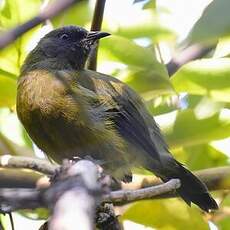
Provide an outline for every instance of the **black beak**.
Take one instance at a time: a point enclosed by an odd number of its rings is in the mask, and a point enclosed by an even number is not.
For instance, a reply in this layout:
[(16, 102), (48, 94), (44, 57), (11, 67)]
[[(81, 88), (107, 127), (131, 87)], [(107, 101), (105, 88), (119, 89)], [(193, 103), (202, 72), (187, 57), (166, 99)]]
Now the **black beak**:
[(86, 39), (86, 40), (90, 41), (88, 40), (95, 41), (102, 38), (110, 35), (109, 33), (100, 31), (90, 31), (87, 36)]

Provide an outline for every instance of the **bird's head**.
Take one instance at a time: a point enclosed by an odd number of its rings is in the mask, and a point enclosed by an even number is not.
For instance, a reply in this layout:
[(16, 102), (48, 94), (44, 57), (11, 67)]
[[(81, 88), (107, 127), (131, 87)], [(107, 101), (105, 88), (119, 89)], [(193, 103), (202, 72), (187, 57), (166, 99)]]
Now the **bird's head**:
[(35, 62), (47, 60), (54, 60), (55, 62), (66, 63), (70, 64), (74, 68), (79, 69), (84, 68), (85, 63), (89, 55), (97, 40), (98, 40), (111, 34), (99, 31), (88, 31), (83, 28), (75, 26), (66, 26), (61, 28), (56, 29), (45, 35), (40, 41), (35, 48), (27, 58), (26, 63), (27, 65), (31, 61)]

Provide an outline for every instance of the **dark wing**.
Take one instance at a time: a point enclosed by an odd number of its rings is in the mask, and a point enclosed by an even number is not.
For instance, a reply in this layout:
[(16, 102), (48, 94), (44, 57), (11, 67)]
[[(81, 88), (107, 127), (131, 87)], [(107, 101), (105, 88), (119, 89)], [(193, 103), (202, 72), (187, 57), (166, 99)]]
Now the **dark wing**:
[(85, 74), (85, 79), (89, 79), (90, 84), (84, 87), (90, 88), (97, 94), (101, 103), (107, 105), (105, 113), (115, 126), (115, 128), (124, 139), (136, 148), (140, 150), (137, 157), (141, 156), (141, 160), (146, 159), (138, 163), (156, 173), (164, 182), (174, 178), (179, 178), (181, 182), (181, 187), (177, 190), (181, 197), (190, 205), (192, 202), (196, 204), (202, 209), (206, 211), (210, 209), (217, 209), (218, 207), (215, 201), (208, 192), (206, 186), (195, 176), (172, 157), (162, 136), (159, 129), (151, 115), (149, 114), (139, 96), (130, 88), (121, 82), (111, 77), (91, 71), (83, 71), (82, 78)]
[(79, 83), (83, 86), (95, 92), (98, 96), (101, 104), (103, 104), (107, 107), (105, 113), (107, 118), (112, 122), (115, 128), (124, 139), (129, 143), (139, 149), (151, 155), (153, 159), (160, 160), (159, 153), (163, 150), (168, 153), (167, 146), (164, 141), (160, 133), (159, 129), (151, 115), (148, 112), (144, 104), (138, 95), (130, 88), (126, 85), (120, 81), (112, 77), (99, 73), (91, 71), (82, 71), (78, 79)]

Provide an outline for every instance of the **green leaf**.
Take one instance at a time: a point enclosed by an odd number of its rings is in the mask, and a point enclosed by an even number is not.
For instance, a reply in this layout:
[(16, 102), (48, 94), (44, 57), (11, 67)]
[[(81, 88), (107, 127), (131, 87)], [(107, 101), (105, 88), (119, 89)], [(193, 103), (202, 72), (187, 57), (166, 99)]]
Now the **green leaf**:
[(197, 170), (201, 169), (214, 167), (226, 165), (228, 164), (228, 157), (223, 153), (217, 150), (211, 146), (207, 144), (202, 144), (204, 145), (200, 145), (187, 147), (184, 149), (185, 153), (183, 153), (187, 155), (186, 167), (187, 165), (190, 170)]
[(169, 79), (167, 79), (163, 77), (157, 71), (151, 70), (147, 70), (143, 70), (131, 71), (128, 73), (122, 78), (122, 81), (126, 82), (129, 86), (136, 90), (145, 100), (151, 99), (155, 97), (159, 97), (161, 95), (173, 94), (174, 92), (172, 85), (170, 83)]
[(159, 75), (165, 78), (169, 77), (168, 76), (167, 72), (164, 65), (158, 62), (154, 54), (154, 52), (147, 48), (142, 47), (136, 44), (130, 40), (122, 37), (116, 36), (111, 36), (101, 41), (100, 46), (101, 49), (104, 49), (104, 52), (111, 54), (114, 58), (127, 65), (142, 68), (140, 69), (146, 68), (158, 72)]
[(139, 93), (146, 99), (150, 99), (158, 95), (174, 93), (173, 88), (169, 80), (167, 72), (164, 65), (158, 62), (155, 56), (154, 52), (147, 48), (142, 47), (136, 44), (130, 40), (125, 38), (116, 36), (112, 36), (111, 38), (105, 39), (100, 43), (100, 49), (107, 58), (108, 61), (116, 61), (126, 65), (127, 68), (124, 69), (119, 72), (116, 77), (125, 82), (129, 85)]
[(0, 107), (11, 107), (15, 104), (16, 92), (16, 80), (11, 78), (11, 74), (10, 73), (8, 74), (0, 69), (0, 84), (1, 88), (0, 93)]
[(174, 39), (176, 37), (175, 36), (174, 32), (165, 27), (164, 26), (157, 23), (153, 23), (150, 21), (146, 21), (144, 24), (142, 23), (132, 25), (124, 26), (124, 25), (119, 27), (116, 32), (111, 31), (112, 34), (114, 34), (128, 38), (148, 38), (156, 42), (164, 40)]
[(230, 133), (230, 122), (228, 112), (224, 110), (209, 117), (205, 118), (199, 118), (193, 110), (187, 109), (188, 110), (178, 111), (176, 116), (176, 120), (171, 119), (171, 123), (165, 128), (165, 134), (167, 141), (171, 148), (177, 148), (181, 147), (190, 146), (207, 143), (214, 140), (217, 140), (229, 137)]
[(50, 215), (50, 214), (49, 210), (48, 210), (44, 208), (38, 208), (34, 210), (24, 210), (19, 212), (21, 215), (27, 218), (34, 220), (44, 220), (42, 219), (46, 220)]
[[(14, 43), (1, 50), (0, 51), (0, 67), (1, 71), (0, 74), (3, 76), (9, 77), (9, 74), (13, 74), (13, 75), (17, 76), (19, 73), (20, 62), (19, 51), (21, 49), (18, 49), (16, 43)], [(5, 75), (4, 74), (4, 70), (6, 74), (7, 72), (10, 73)]]
[(34, 157), (34, 152), (30, 149), (26, 147), (22, 146), (19, 145), (15, 143), (9, 139), (1, 132), (0, 133), (0, 155), (9, 154), (11, 155), (24, 156)]
[(230, 16), (229, 12), (230, 6), (230, 1), (228, 0), (213, 0), (207, 7), (200, 18), (196, 23), (192, 29), (187, 39), (188, 41), (193, 43), (202, 42), (212, 42), (223, 36), (230, 34)]
[(145, 102), (146, 105), (148, 109), (151, 113), (151, 114), (155, 116), (171, 112), (178, 109), (178, 96), (176, 95), (161, 95), (163, 96), (156, 95), (156, 98), (154, 98)]
[(37, 15), (40, 10), (41, 2), (41, 0), (19, 0), (21, 1), (13, 0), (4, 0), (3, 2), (3, 6), (0, 10), (0, 23), (1, 27), (8, 28), (15, 26), (24, 22), (30, 19), (34, 16)]
[(182, 67), (179, 71), (175, 73), (171, 79), (174, 87), (177, 92), (186, 92), (190, 94), (199, 95), (206, 95), (217, 101), (230, 102), (230, 58), (221, 58), (219, 59), (206, 59), (194, 61), (187, 64)]
[[(12, 28), (30, 19), (38, 14), (40, 8), (41, 2), (40, 0), (32, 0), (34, 1), (26, 0), (17, 1), (15, 0), (4, 0), (3, 5), (0, 11), (0, 20), (1, 32), (7, 31)], [(31, 38), (34, 33), (41, 26), (38, 26), (26, 33), (4, 49), (0, 50), (0, 68), (8, 72), (18, 75), (20, 67), (28, 51), (28, 42)]]
[[(19, 74), (19, 70), (26, 55), (27, 55), (29, 42), (34, 34), (40, 26), (37, 27), (28, 32), (11, 44), (5, 48), (0, 51), (0, 83), (1, 87), (0, 96), (0, 107), (4, 107), (6, 106), (10, 107), (15, 104), (16, 88), (16, 79)], [(2, 7), (0, 10), (0, 23), (1, 31), (6, 31), (26, 21), (37, 14), (40, 8), (41, 2), (40, 0), (23, 0), (19, 1), (13, 0), (4, 0)]]
[(90, 21), (92, 17), (92, 13), (90, 9), (88, 1), (82, 1), (72, 7), (66, 11), (60, 14), (51, 20), (54, 26), (56, 27), (60, 27), (66, 25), (75, 25), (84, 26)]
[(229, 57), (230, 51), (230, 37), (228, 37), (230, 36), (219, 39), (218, 43), (216, 47), (215, 52), (213, 56), (216, 58), (225, 57)]
[(155, 9), (156, 7), (156, 0), (149, 0), (151, 1), (146, 2), (143, 7), (143, 9)]
[(143, 201), (137, 202), (131, 205), (129, 209), (126, 211), (122, 217), (122, 220), (128, 220), (147, 226), (151, 227), (155, 229), (160, 229), (164, 230), (168, 229), (173, 230), (184, 230), (186, 225), (187, 230), (199, 229), (200, 230), (209, 230), (208, 225), (202, 216), (199, 210), (195, 208), (191, 208), (187, 206), (184, 202), (177, 199), (171, 199), (169, 200), (154, 200)]

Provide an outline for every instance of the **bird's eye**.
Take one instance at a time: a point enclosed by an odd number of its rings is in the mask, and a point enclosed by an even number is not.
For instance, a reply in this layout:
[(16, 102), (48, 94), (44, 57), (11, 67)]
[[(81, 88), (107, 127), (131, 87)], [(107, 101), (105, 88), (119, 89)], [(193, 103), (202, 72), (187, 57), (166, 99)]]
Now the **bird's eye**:
[(63, 40), (67, 40), (69, 37), (69, 35), (67, 34), (63, 34), (59, 37)]

